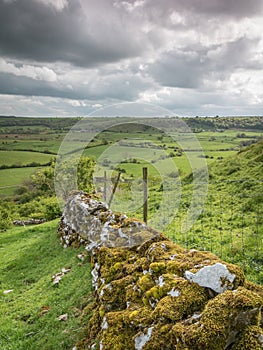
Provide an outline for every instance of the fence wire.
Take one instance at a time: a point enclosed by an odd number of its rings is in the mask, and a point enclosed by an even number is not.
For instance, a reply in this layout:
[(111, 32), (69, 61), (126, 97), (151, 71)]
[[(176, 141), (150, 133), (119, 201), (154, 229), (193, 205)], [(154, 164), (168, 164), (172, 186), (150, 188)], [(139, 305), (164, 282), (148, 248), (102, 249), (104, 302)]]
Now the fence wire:
[[(149, 179), (148, 181), (148, 218), (151, 226), (164, 232), (175, 242), (188, 249), (195, 249), (213, 252), (221, 258), (234, 263), (252, 264), (255, 269), (262, 270), (263, 260), (263, 180), (242, 180), (209, 182), (207, 193), (199, 194), (195, 201), (196, 206), (203, 202), (199, 217), (188, 230), (183, 230), (183, 223), (187, 224), (188, 217), (187, 213), (191, 204), (193, 183), (178, 183), (175, 179)], [(124, 180), (120, 181), (113, 200), (114, 204), (113, 209), (121, 212), (125, 211), (129, 215), (143, 219), (143, 190), (141, 178), (132, 181)], [(107, 180), (107, 193), (111, 192), (114, 180)], [(177, 184), (181, 191), (175, 191)], [(135, 208), (131, 205), (132, 201), (136, 204)]]

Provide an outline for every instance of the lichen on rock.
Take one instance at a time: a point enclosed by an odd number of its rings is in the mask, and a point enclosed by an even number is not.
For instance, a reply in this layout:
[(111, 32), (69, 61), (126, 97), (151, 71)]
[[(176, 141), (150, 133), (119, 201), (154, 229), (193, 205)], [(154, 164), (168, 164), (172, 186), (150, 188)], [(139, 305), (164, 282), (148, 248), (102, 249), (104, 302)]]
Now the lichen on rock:
[[(92, 275), (94, 290), (94, 300), (92, 313), (84, 339), (77, 344), (77, 349), (130, 350), (158, 350), (162, 349), (193, 350), (256, 350), (263, 349), (262, 310), (263, 288), (246, 280), (241, 268), (223, 261), (210, 252), (202, 252), (195, 250), (187, 250), (175, 244), (164, 235), (135, 220), (130, 220), (125, 216), (111, 212), (104, 203), (95, 201), (83, 193), (78, 193), (69, 200), (62, 218), (59, 231), (63, 245), (83, 244), (89, 247), (93, 247), (91, 251)], [(81, 225), (77, 222), (79, 217)]]
[(106, 203), (96, 200), (91, 196), (82, 191), (72, 193), (65, 206), (61, 219), (58, 232), (62, 243), (65, 248), (71, 245), (78, 246), (83, 243), (89, 253), (95, 248), (103, 246), (114, 247), (131, 247), (140, 245), (157, 235), (157, 231), (148, 228), (144, 223), (139, 220), (126, 218), (127, 216), (119, 213), (115, 213), (110, 210)]

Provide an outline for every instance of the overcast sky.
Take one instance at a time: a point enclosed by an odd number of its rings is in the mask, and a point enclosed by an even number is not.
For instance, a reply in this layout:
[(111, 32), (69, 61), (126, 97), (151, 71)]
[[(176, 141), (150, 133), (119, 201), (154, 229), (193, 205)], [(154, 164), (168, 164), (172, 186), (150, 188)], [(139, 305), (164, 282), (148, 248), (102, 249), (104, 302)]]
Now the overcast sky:
[(152, 103), (172, 110), (177, 115), (263, 115), (263, 0), (147, 0), (127, 1), (107, 0), (0, 0), (0, 115), (56, 116), (69, 116), (86, 115), (100, 107), (128, 101)]

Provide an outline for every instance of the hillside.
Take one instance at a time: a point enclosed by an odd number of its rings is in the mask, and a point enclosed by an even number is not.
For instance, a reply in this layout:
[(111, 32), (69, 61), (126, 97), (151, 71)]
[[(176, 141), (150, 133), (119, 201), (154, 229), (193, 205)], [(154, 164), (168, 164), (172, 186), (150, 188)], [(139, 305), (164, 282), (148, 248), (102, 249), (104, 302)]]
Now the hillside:
[[(87, 303), (92, 289), (91, 284), (91, 274), (90, 263), (86, 260), (82, 261), (76, 257), (84, 249), (63, 249), (56, 234), (58, 221), (57, 220), (35, 227), (17, 227), (0, 233), (0, 348), (4, 350), (13, 349), (27, 350), (44, 349), (52, 350), (63, 349), (72, 349), (74, 345), (81, 335), (81, 327), (85, 322), (84, 318), (81, 322), (79, 317)], [(52, 276), (61, 272), (63, 268), (67, 271), (58, 283), (52, 283)], [(68, 314), (63, 319), (59, 321), (59, 316)]]
[(188, 176), (183, 187), (180, 205), (178, 212), (172, 223), (166, 228), (166, 233), (175, 241), (188, 248), (206, 250), (213, 252), (229, 262), (240, 264), (244, 269), (250, 279), (259, 283), (263, 282), (262, 256), (263, 252), (263, 245), (262, 241), (263, 229), (263, 141), (248, 147), (234, 156), (213, 162), (209, 167), (209, 181), (207, 194), (204, 193), (205, 199), (201, 214), (189, 231), (185, 232), (182, 229), (182, 223), (185, 219), (192, 199), (192, 176)]
[(221, 161), (220, 164), (212, 164), (210, 168), (211, 179), (226, 180), (244, 180), (249, 181), (258, 180), (262, 180), (263, 172), (263, 140), (257, 143), (250, 146), (238, 152), (237, 155), (233, 156)]

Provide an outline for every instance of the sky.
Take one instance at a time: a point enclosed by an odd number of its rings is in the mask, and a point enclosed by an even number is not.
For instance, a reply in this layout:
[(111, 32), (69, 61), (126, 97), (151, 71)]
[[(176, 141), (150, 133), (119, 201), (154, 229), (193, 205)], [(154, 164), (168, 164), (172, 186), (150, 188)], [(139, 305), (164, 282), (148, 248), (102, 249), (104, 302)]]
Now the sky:
[(0, 115), (35, 116), (83, 116), (110, 105), (126, 102), (135, 102), (151, 104), (168, 109), (172, 114), (180, 116), (249, 115), (263, 115), (263, 0), (125, 0), (0, 0)]

